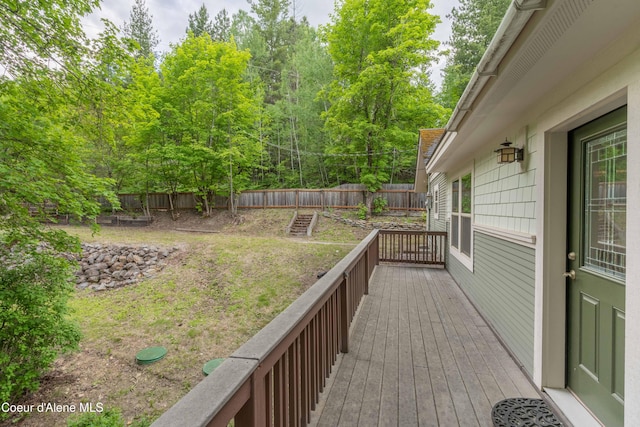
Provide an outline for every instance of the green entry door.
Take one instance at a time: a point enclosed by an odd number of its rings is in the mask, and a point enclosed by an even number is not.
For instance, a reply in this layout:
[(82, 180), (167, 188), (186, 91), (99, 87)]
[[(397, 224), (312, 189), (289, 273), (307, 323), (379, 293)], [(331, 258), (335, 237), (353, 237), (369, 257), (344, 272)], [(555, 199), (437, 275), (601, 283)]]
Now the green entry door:
[(626, 242), (626, 185), (627, 157), (626, 106), (570, 132), (569, 145), (569, 193), (567, 285), (568, 291), (568, 386), (606, 426), (623, 426), (624, 401), (624, 361)]

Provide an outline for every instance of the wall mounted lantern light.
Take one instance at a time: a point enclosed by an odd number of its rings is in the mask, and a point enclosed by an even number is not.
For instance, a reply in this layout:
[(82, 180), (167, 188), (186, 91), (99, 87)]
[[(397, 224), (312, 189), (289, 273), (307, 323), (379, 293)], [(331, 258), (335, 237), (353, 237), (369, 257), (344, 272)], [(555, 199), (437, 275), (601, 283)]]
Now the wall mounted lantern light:
[(425, 207), (427, 210), (431, 210), (432, 209), (433, 201), (433, 195), (430, 190), (427, 194), (426, 192), (425, 201)]
[(502, 147), (494, 151), (499, 154), (497, 160), (499, 164), (507, 163), (511, 163), (515, 161), (520, 162), (524, 161), (524, 149), (510, 146), (514, 143), (508, 141), (505, 137), (505, 141), (501, 145)]

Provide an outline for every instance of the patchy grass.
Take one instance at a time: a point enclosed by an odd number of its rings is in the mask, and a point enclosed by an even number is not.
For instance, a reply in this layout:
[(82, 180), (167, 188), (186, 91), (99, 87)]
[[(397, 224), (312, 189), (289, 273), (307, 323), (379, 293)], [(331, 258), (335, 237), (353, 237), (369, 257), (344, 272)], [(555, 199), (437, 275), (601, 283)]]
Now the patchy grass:
[[(369, 231), (356, 230), (322, 217), (313, 239), (287, 238), (283, 231), (293, 213), (275, 210), (243, 213), (243, 221), (236, 223), (224, 216), (215, 220), (183, 219), (178, 228), (200, 228), (205, 226), (219, 233), (197, 233), (176, 231), (173, 223), (141, 229), (105, 228), (94, 237), (86, 227), (64, 227), (87, 242), (176, 246), (181, 249), (172, 256), (167, 267), (155, 277), (135, 285), (103, 292), (78, 291), (70, 303), (74, 319), (79, 322), (84, 335), (80, 351), (60, 358), (51, 373), (45, 377), (40, 390), (25, 398), (25, 403), (55, 402), (61, 404), (97, 403), (120, 412), (127, 423), (147, 423), (164, 412), (203, 378), (202, 365), (210, 359), (227, 356), (258, 331), (315, 282), (317, 273), (329, 269), (345, 256)], [(17, 424), (23, 426), (65, 426), (70, 413), (32, 413)], [(141, 366), (134, 363), (137, 351), (150, 346), (165, 346), (168, 350), (166, 357), (157, 363)]]

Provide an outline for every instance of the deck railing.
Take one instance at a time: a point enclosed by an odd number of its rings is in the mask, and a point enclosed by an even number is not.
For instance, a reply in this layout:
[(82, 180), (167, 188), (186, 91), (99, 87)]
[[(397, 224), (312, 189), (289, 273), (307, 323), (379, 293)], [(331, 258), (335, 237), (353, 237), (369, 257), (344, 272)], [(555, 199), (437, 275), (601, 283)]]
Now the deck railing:
[(233, 418), (235, 426), (300, 426), (308, 423), (338, 354), (349, 350), (349, 327), (361, 300), (368, 291), (369, 279), (379, 259), (379, 231), (374, 231), (333, 268), (264, 328), (237, 350), (175, 405), (154, 422), (153, 427), (198, 426), (226, 426)]
[(445, 266), (446, 258), (446, 242), (447, 232), (423, 231), (409, 231), (381, 230), (379, 236), (380, 262), (387, 262), (413, 263)]
[(242, 346), (176, 404), (153, 423), (152, 427), (188, 426), (192, 427), (225, 426), (233, 419), (235, 426), (302, 426), (308, 423), (338, 354), (348, 352), (350, 325), (363, 296), (368, 294), (369, 279), (379, 261), (404, 262), (445, 265), (446, 232), (419, 232), (374, 230), (340, 262), (270, 323)]

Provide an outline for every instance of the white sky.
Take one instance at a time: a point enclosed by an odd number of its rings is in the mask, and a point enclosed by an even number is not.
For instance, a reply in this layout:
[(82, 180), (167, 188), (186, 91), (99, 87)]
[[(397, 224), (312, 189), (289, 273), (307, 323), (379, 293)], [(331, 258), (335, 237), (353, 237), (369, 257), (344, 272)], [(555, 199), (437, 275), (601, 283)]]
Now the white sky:
[[(185, 32), (188, 22), (188, 15), (197, 11), (204, 2), (212, 19), (223, 7), (231, 16), (241, 9), (250, 11), (250, 5), (244, 0), (146, 0), (146, 5), (153, 18), (153, 24), (158, 33), (160, 41), (158, 50), (164, 52), (168, 51), (170, 44), (176, 44), (185, 36)], [(118, 27), (122, 27), (123, 23), (129, 20), (130, 13), (135, 0), (102, 0), (101, 8), (85, 19), (85, 30), (91, 38), (102, 30), (100, 18), (107, 18)], [(306, 16), (310, 23), (315, 26), (328, 23), (334, 8), (334, 0), (291, 0), (291, 5), (295, 3), (296, 15), (301, 16)], [(447, 41), (450, 33), (450, 24), (445, 16), (458, 4), (458, 0), (431, 0), (433, 5), (430, 13), (441, 16), (442, 23), (438, 25), (434, 34), (434, 38), (442, 42)], [(441, 78), (439, 69), (445, 64), (439, 63), (431, 74), (435, 83), (439, 85)]]

